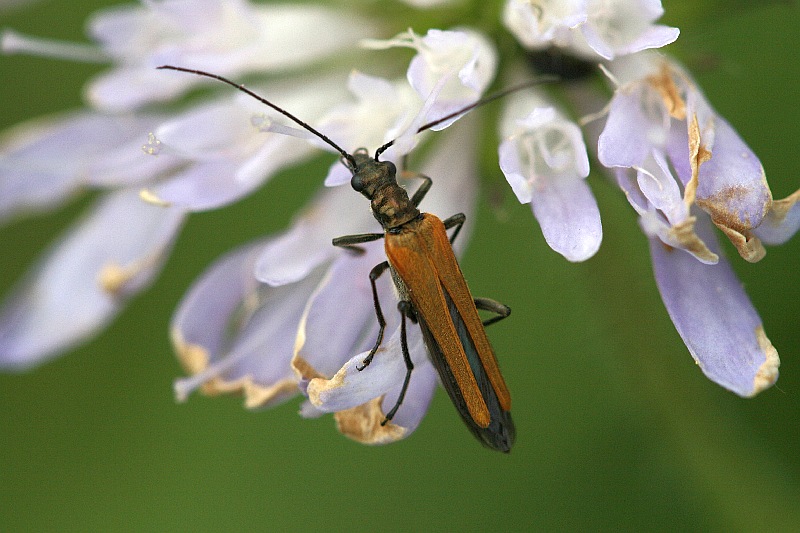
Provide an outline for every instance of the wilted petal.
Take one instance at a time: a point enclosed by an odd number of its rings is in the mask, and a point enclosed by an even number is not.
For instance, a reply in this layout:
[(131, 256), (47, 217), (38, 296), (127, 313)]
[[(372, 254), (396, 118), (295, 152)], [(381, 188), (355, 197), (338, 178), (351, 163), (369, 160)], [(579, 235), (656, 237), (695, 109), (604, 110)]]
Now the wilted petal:
[(123, 190), (104, 197), (92, 211), (60, 240), (44, 257), (31, 275), (18, 286), (0, 312), (0, 367), (24, 369), (40, 363), (97, 332), (114, 317), (126, 299), (149, 284), (162, 265), (184, 216), (181, 210), (157, 208), (140, 201), (135, 191)]
[(394, 419), (387, 429), (382, 429), (380, 423), (395, 403), (407, 371), (400, 350), (400, 334), (399, 330), (383, 344), (370, 365), (362, 371), (358, 371), (367, 352), (362, 353), (348, 361), (332, 379), (316, 378), (311, 380), (307, 390), (311, 404), (320, 410), (337, 413), (337, 423), (343, 434), (365, 443), (380, 444), (394, 441), (407, 436), (415, 429), (426, 412), (437, 382), (435, 370), (427, 358), (427, 354), (418, 328), (408, 329), (409, 351), (415, 366), (405, 400)]
[[(661, 295), (670, 316), (691, 354), (706, 376), (717, 383), (741, 396), (750, 397), (772, 385), (778, 378), (779, 356), (766, 336), (759, 317), (727, 261), (722, 256), (716, 265), (703, 264), (690, 255), (665, 246), (659, 241), (651, 239), (650, 244), (656, 279)], [(703, 239), (719, 253), (715, 238), (706, 219), (698, 220), (697, 230)]]
[[(728, 123), (717, 116), (715, 122), (713, 148), (709, 146), (710, 158), (704, 161), (699, 167), (696, 195), (696, 204), (710, 214), (713, 221), (731, 240), (744, 258), (750, 261), (757, 261), (763, 257), (764, 251), (757, 239), (752, 233), (752, 229), (759, 226), (771, 207), (772, 198), (763, 169), (759, 160)], [(702, 135), (699, 142), (703, 143)]]
[(298, 393), (297, 379), (290, 366), (298, 325), (306, 302), (323, 274), (318, 270), (299, 282), (279, 287), (271, 287), (259, 283), (253, 276), (253, 267), (265, 242), (259, 242), (242, 247), (226, 255), (209, 268), (185, 296), (172, 321), (172, 340), (179, 358), (190, 377), (176, 380), (175, 389), (178, 400), (184, 400), (193, 390), (200, 388), (204, 394), (243, 393), (248, 409), (274, 405)]
[[(414, 430), (425, 413), (436, 384), (435, 372), (427, 360), (416, 365), (405, 400), (392, 424), (380, 425), (388, 411), (393, 407), (402, 384), (405, 370), (399, 343), (399, 314), (394, 307), (396, 300), (388, 273), (377, 281), (378, 295), (386, 320), (386, 336), (371, 365), (360, 372), (356, 369), (374, 343), (378, 330), (368, 273), (381, 258), (385, 259), (382, 243), (368, 243), (365, 256), (355, 257), (344, 255), (337, 260), (309, 303), (301, 323), (293, 364), (311, 400), (304, 416), (315, 416), (327, 412), (334, 412), (338, 427), (343, 434), (360, 442), (375, 444), (389, 442), (405, 437)], [(425, 357), (418, 328), (409, 324), (409, 338), (415, 358)], [(341, 314), (341, 304), (347, 300), (348, 312)], [(347, 385), (339, 386), (347, 374)], [(348, 361), (354, 352), (360, 354)], [(393, 339), (387, 336), (394, 330)]]
[[(131, 184), (143, 178), (135, 169), (119, 174), (117, 163), (120, 157), (129, 157), (131, 162), (147, 165), (148, 161), (140, 147), (148, 129), (153, 127), (157, 119), (149, 116), (129, 117), (114, 117), (91, 113), (81, 113), (58, 119), (25, 124), (8, 132), (0, 151), (0, 221), (22, 210), (52, 208), (65, 200), (83, 185)], [(158, 164), (158, 168), (148, 167), (150, 171), (158, 171), (172, 162), (165, 160)], [(121, 146), (127, 147), (131, 154), (120, 155)]]
[(785, 243), (790, 238), (800, 229), (800, 189), (786, 198), (774, 201), (770, 210), (760, 226), (754, 230), (754, 234), (766, 244), (771, 245), (776, 245)]

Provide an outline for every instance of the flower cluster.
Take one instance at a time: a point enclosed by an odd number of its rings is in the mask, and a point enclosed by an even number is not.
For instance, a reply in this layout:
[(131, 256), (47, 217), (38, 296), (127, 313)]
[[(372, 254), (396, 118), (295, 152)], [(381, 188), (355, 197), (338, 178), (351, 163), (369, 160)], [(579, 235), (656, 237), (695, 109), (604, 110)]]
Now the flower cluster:
[[(542, 88), (523, 89), (506, 98), (499, 125), (499, 166), (520, 202), (530, 204), (548, 245), (571, 262), (589, 260), (603, 239), (600, 212), (587, 182), (592, 154), (628, 198), (650, 243), (657, 284), (671, 318), (699, 366), (710, 379), (742, 396), (751, 396), (776, 382), (779, 362), (757, 314), (720, 249), (713, 228), (718, 227), (748, 262), (764, 256), (763, 244), (785, 243), (800, 227), (800, 191), (783, 200), (773, 200), (760, 162), (726, 121), (717, 115), (687, 72), (675, 60), (654, 51), (678, 39), (678, 29), (655, 24), (663, 13), (660, 0), (507, 1), (498, 18), (519, 43), (518, 57), (499, 58), (490, 32), (468, 27), (388, 34), (379, 20), (326, 6), (251, 4), (246, 0), (159, 0), (99, 12), (88, 25), (94, 47), (44, 42), (7, 31), (2, 38), (3, 50), (111, 63), (110, 69), (87, 85), (87, 110), (14, 128), (0, 147), (0, 220), (31, 210), (53, 209), (81, 188), (104, 191), (89, 212), (47, 251), (0, 308), (0, 367), (17, 370), (35, 366), (94, 334), (157, 275), (188, 213), (230, 205), (265, 184), (272, 175), (330, 147), (293, 122), (246, 95), (223, 89), (173, 114), (154, 104), (174, 101), (207, 81), (197, 76), (155, 68), (167, 64), (233, 77), (256, 76), (252, 89), (300, 116), (349, 152), (396, 140), (383, 157), (400, 165), (422, 138), (432, 146), (418, 171), (436, 178), (423, 209), (445, 216), (462, 211), (468, 218), (461, 236), (468, 235), (476, 197), (476, 123), (469, 115), (444, 121), (430, 134), (416, 134), (420, 126), (477, 102), (496, 79), (514, 83), (531, 59), (557, 51), (605, 77), (610, 90), (604, 95), (587, 86), (575, 108), (592, 116), (580, 122)], [(249, 408), (269, 406), (303, 394), (302, 417), (334, 413), (340, 432), (364, 443), (386, 443), (405, 437), (419, 425), (438, 382), (417, 328), (409, 330), (409, 349), (416, 368), (404, 403), (391, 424), (379, 424), (398, 396), (405, 372), (397, 313), (387, 313), (387, 336), (368, 372), (356, 370), (378, 334), (368, 271), (386, 258), (380, 242), (367, 244), (365, 254), (356, 256), (330, 246), (332, 237), (380, 230), (358, 195), (346, 187), (351, 171), (335, 161), (319, 194), (286, 231), (234, 250), (214, 263), (188, 292), (172, 319), (171, 334), (179, 359), (189, 375), (174, 384), (180, 401), (199, 388), (204, 394), (242, 393)], [(385, 78), (352, 70), (346, 59), (366, 50), (377, 56), (394, 47), (414, 51), (404, 77)], [(377, 287), (381, 302), (395, 299), (389, 282)], [(407, 1), (409, 5), (428, 9), (448, 2)], [(457, 253), (467, 240), (455, 242)]]

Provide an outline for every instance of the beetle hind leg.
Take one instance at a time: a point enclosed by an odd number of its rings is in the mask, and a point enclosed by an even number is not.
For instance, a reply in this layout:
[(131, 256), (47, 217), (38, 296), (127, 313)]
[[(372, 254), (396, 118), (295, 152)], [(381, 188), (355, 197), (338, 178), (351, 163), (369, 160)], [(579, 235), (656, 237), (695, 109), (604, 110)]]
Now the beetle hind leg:
[(396, 403), (386, 415), (384, 419), (381, 423), (382, 426), (389, 422), (395, 415), (402, 403), (410, 383), (410, 380), (414, 365), (411, 359), (408, 347), (406, 325), (406, 318), (410, 318), (413, 314), (413, 309), (410, 302), (401, 300), (398, 304), (398, 309), (401, 314), (401, 348), (406, 368), (406, 374), (399, 394)]

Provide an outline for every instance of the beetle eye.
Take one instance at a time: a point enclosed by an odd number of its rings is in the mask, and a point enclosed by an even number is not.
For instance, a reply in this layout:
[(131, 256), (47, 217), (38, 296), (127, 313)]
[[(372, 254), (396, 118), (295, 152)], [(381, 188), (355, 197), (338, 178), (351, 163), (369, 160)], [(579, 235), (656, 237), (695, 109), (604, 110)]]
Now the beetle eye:
[(389, 172), (391, 176), (395, 176), (397, 171), (394, 163), (390, 161), (386, 161), (385, 163)]
[(352, 178), (351, 179), (351, 186), (356, 192), (360, 192), (364, 189), (364, 184), (359, 174), (354, 174)]

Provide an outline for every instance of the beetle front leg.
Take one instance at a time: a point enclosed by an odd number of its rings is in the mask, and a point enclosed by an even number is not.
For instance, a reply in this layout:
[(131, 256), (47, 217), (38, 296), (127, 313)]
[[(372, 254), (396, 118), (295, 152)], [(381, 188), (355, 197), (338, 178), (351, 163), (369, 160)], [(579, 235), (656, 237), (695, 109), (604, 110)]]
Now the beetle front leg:
[(466, 220), (466, 216), (462, 213), (457, 213), (447, 218), (443, 222), (445, 229), (456, 228), (451, 237), (450, 236), (450, 241), (451, 245), (455, 240), (461, 229)]
[(364, 234), (358, 234), (350, 235), (334, 238), (332, 241), (333, 246), (344, 248), (359, 255), (363, 255), (365, 252), (365, 248), (356, 245), (378, 240), (384, 237), (384, 233), (366, 233)]
[(377, 350), (380, 346), (382, 342), (386, 325), (385, 319), (382, 312), (376, 286), (376, 281), (389, 267), (388, 261), (384, 261), (374, 267), (370, 272), (369, 277), (373, 295), (373, 302), (379, 326), (379, 332), (375, 343), (366, 358), (362, 361), (362, 365), (355, 367), (359, 371), (364, 370), (371, 362)]

